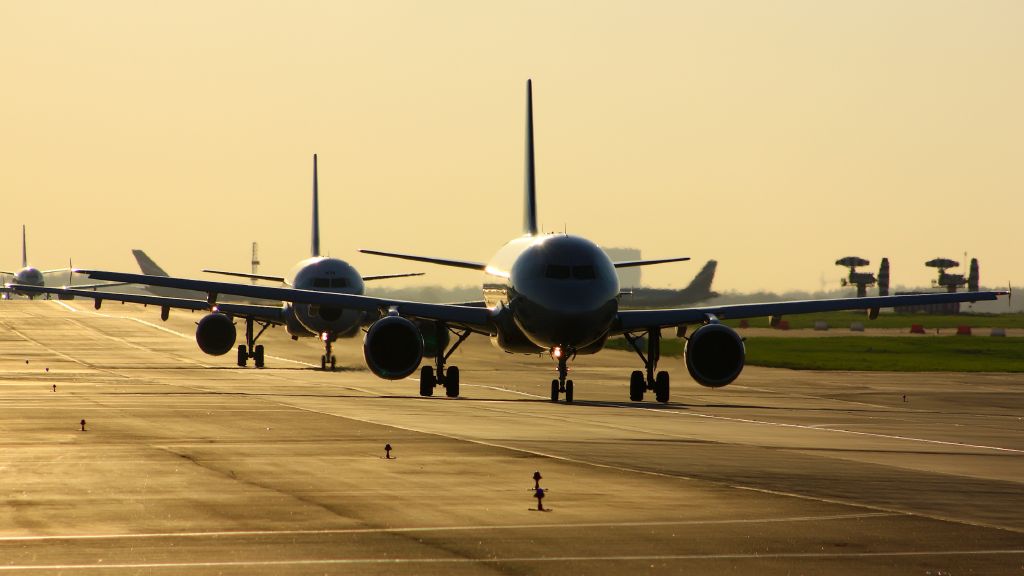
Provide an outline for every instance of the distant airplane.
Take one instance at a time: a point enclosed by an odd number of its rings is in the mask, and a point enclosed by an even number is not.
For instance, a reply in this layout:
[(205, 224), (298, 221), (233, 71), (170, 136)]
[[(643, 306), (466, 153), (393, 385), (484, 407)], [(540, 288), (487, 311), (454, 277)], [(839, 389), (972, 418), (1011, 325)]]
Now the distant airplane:
[(619, 303), (621, 309), (646, 309), (664, 307), (674, 307), (706, 301), (719, 295), (718, 293), (711, 290), (711, 288), (717, 265), (716, 260), (708, 260), (700, 271), (686, 287), (681, 289), (635, 288), (625, 289)]
[[(234, 303), (212, 304), (213, 299), (205, 300), (182, 297), (182, 287), (164, 287), (147, 282), (146, 286), (158, 296), (41, 288), (31, 288), (35, 293), (52, 293), (93, 298), (98, 308), (103, 300), (139, 303), (160, 306), (162, 319), (166, 319), (171, 308), (212, 311), (198, 322), (196, 340), (201, 350), (210, 355), (225, 355), (234, 345), (236, 337), (234, 317), (245, 319), (245, 343), (237, 346), (237, 364), (244, 367), (251, 358), (258, 369), (265, 365), (264, 345), (255, 343), (268, 327), (283, 324), (294, 340), (300, 337), (317, 337), (325, 345), (325, 354), (321, 356), (321, 369), (336, 368), (336, 358), (332, 353), (332, 346), (338, 337), (354, 337), (363, 324), (376, 318), (364, 311), (328, 306), (285, 303), (281, 306)], [(298, 262), (288, 277), (208, 270), (213, 273), (278, 282), (292, 289), (322, 293), (359, 295), (363, 293), (365, 281), (423, 275), (418, 273), (360, 276), (354, 267), (340, 259), (320, 256), (318, 202), (317, 156), (313, 155), (313, 185), (311, 257)], [(146, 278), (168, 277), (166, 272), (141, 250), (132, 250)], [(268, 300), (280, 300), (273, 296)]]
[[(0, 275), (5, 275), (13, 277), (9, 284), (23, 286), (41, 287), (45, 286), (45, 275), (60, 272), (69, 272), (71, 268), (64, 268), (48, 270), (41, 270), (28, 265), (27, 253), (26, 226), (22, 225), (22, 268), (16, 272), (0, 271)], [(37, 293), (13, 289), (5, 285), (0, 287), (3, 299), (9, 299), (12, 294), (24, 295), (33, 300)], [(125, 283), (116, 283), (84, 284), (74, 286), (78, 289), (83, 289), (121, 285)], [(68, 280), (70, 285), (71, 280), (69, 276)]]
[[(619, 310), (620, 289), (615, 268), (680, 261), (686, 258), (613, 262), (601, 248), (586, 238), (567, 234), (539, 234), (537, 225), (531, 82), (527, 82), (527, 105), (524, 234), (503, 245), (489, 263), (367, 250), (362, 252), (481, 271), (486, 274), (482, 286), (486, 307), (403, 301), (347, 293), (327, 292), (179, 278), (166, 278), (96, 270), (82, 271), (92, 278), (200, 290), (208, 294), (209, 306), (215, 307), (218, 294), (231, 294), (292, 302), (295, 306), (326, 307), (336, 313), (360, 311), (383, 316), (370, 325), (363, 342), (364, 358), (370, 370), (379, 377), (395, 380), (405, 378), (420, 368), (420, 395), (430, 396), (438, 383), (444, 385), (448, 396), (458, 396), (460, 376), (457, 366), (444, 367), (448, 358), (471, 333), (487, 334), (498, 347), (508, 353), (548, 353), (557, 364), (558, 378), (551, 381), (551, 400), (573, 401), (573, 381), (568, 379), (568, 363), (578, 355), (598, 353), (610, 335), (624, 335), (631, 343), (646, 335), (647, 353), (636, 350), (646, 372), (637, 369), (630, 377), (629, 398), (641, 401), (646, 390), (653, 390), (658, 402), (669, 402), (669, 373), (658, 369), (661, 329), (699, 325), (688, 338), (683, 358), (690, 374), (701, 386), (720, 387), (729, 384), (742, 372), (745, 360), (744, 342), (734, 330), (719, 322), (719, 318), (744, 318), (865, 308), (875, 317), (879, 308), (915, 303), (994, 300), (1003, 292), (983, 292), (779, 302), (652, 310)], [(434, 364), (420, 367), (428, 335), (446, 334), (450, 331), (459, 337), (450, 347), (437, 346)]]

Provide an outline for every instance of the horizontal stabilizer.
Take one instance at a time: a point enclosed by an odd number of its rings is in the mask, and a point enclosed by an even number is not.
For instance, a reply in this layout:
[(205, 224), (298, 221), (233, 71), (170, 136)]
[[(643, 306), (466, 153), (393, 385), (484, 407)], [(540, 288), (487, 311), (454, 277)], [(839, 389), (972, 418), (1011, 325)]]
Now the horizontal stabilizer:
[(275, 282), (282, 282), (286, 281), (283, 277), (236, 272), (215, 270), (211, 269), (203, 269), (202, 272), (229, 276), (246, 278), (250, 279), (263, 280)]
[(362, 278), (363, 281), (370, 281), (387, 279), (407, 277), (420, 276), (424, 275), (424, 273), (401, 273), (399, 274), (376, 275), (364, 276)]
[(621, 268), (641, 266), (674, 262), (687, 261), (691, 259), (688, 257), (676, 257), (678, 258), (673, 258), (649, 260), (638, 260), (614, 262), (614, 266), (617, 268)]
[(398, 253), (394, 253), (363, 249), (359, 252), (368, 254), (410, 260), (447, 266), (471, 269), (483, 271), (486, 267), (486, 264), (478, 262), (459, 260), (420, 256)]

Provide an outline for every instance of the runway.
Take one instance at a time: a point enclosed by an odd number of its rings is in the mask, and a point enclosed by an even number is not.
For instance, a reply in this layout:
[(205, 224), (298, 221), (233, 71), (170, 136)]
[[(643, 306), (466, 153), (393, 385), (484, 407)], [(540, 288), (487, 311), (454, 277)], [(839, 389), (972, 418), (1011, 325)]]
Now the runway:
[[(0, 573), (27, 574), (651, 574), (673, 573), (844, 574), (1021, 574), (1024, 569), (1024, 385), (1019, 374), (865, 374), (748, 368), (736, 383), (723, 389), (705, 389), (690, 380), (680, 359), (662, 361), (673, 377), (671, 404), (627, 402), (628, 375), (640, 362), (623, 351), (578, 358), (573, 367), (577, 403), (553, 404), (545, 398), (554, 366), (548, 357), (508, 356), (475, 335), (450, 360), (462, 370), (462, 398), (420, 398), (415, 380), (384, 382), (363, 368), (359, 339), (338, 341), (339, 372), (320, 372), (317, 341), (290, 341), (281, 327), (267, 332), (267, 369), (235, 368), (233, 355), (206, 357), (191, 337), (200, 314), (174, 313), (163, 323), (156, 309), (108, 303), (96, 312), (89, 301), (0, 301)], [(547, 512), (535, 511), (532, 474), (541, 471)], [(384, 459), (384, 444), (391, 443), (395, 459)]]

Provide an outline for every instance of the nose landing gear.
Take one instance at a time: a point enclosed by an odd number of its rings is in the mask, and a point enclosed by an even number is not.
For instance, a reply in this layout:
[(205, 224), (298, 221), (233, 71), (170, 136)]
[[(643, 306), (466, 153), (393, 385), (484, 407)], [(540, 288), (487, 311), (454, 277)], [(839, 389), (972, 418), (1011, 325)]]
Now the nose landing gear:
[(647, 352), (646, 357), (640, 349), (640, 337), (628, 333), (624, 334), (631, 347), (644, 363), (646, 374), (642, 371), (637, 370), (631, 373), (629, 395), (631, 401), (642, 401), (646, 390), (654, 391), (656, 400), (661, 403), (668, 403), (670, 395), (670, 379), (668, 371), (660, 371), (655, 374), (660, 356), (660, 345), (661, 333), (659, 327), (652, 327), (647, 330)]
[(558, 402), (560, 394), (564, 394), (566, 403), (572, 403), (574, 396), (574, 385), (572, 379), (567, 379), (568, 373), (568, 361), (575, 356), (575, 350), (570, 348), (555, 347), (551, 350), (551, 354), (558, 364), (558, 378), (551, 381), (551, 402)]
[(329, 365), (330, 371), (334, 371), (336, 367), (336, 358), (332, 352), (332, 346), (335, 336), (327, 332), (321, 333), (321, 339), (325, 345), (325, 354), (321, 356), (321, 370), (327, 370)]

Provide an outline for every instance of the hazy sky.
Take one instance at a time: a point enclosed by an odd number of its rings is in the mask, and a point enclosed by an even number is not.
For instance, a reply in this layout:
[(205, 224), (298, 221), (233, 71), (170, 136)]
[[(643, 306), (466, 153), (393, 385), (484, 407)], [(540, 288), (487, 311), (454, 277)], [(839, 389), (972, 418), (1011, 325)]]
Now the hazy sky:
[(718, 258), (717, 290), (835, 288), (844, 271), (832, 263), (843, 255), (892, 259), (894, 284), (925, 285), (935, 276), (922, 262), (936, 256), (980, 258), (984, 283), (1024, 285), (1020, 232), (1024, 203), (1024, 2), (920, 0), (674, 2), (522, 1), (256, 2), (0, 1), (0, 269), (20, 265), (20, 224), (28, 224), (30, 263), (48, 269), (66, 264), (135, 271), (130, 248), (143, 248), (173, 274), (197, 276), (202, 266), (248, 271), (251, 241), (259, 241), (264, 274), (284, 273), (309, 251), (311, 155), (320, 153), (322, 246), (367, 273), (429, 271), (423, 280), (394, 280), (388, 285), (477, 283), (478, 273), (357, 255), (361, 246), (484, 261), (521, 229), (525, 80), (534, 79), (540, 221), (545, 229), (582, 234), (605, 246), (636, 246), (648, 257), (691, 255), (696, 262), (649, 267), (643, 272), (646, 285), (685, 284), (706, 258)]

